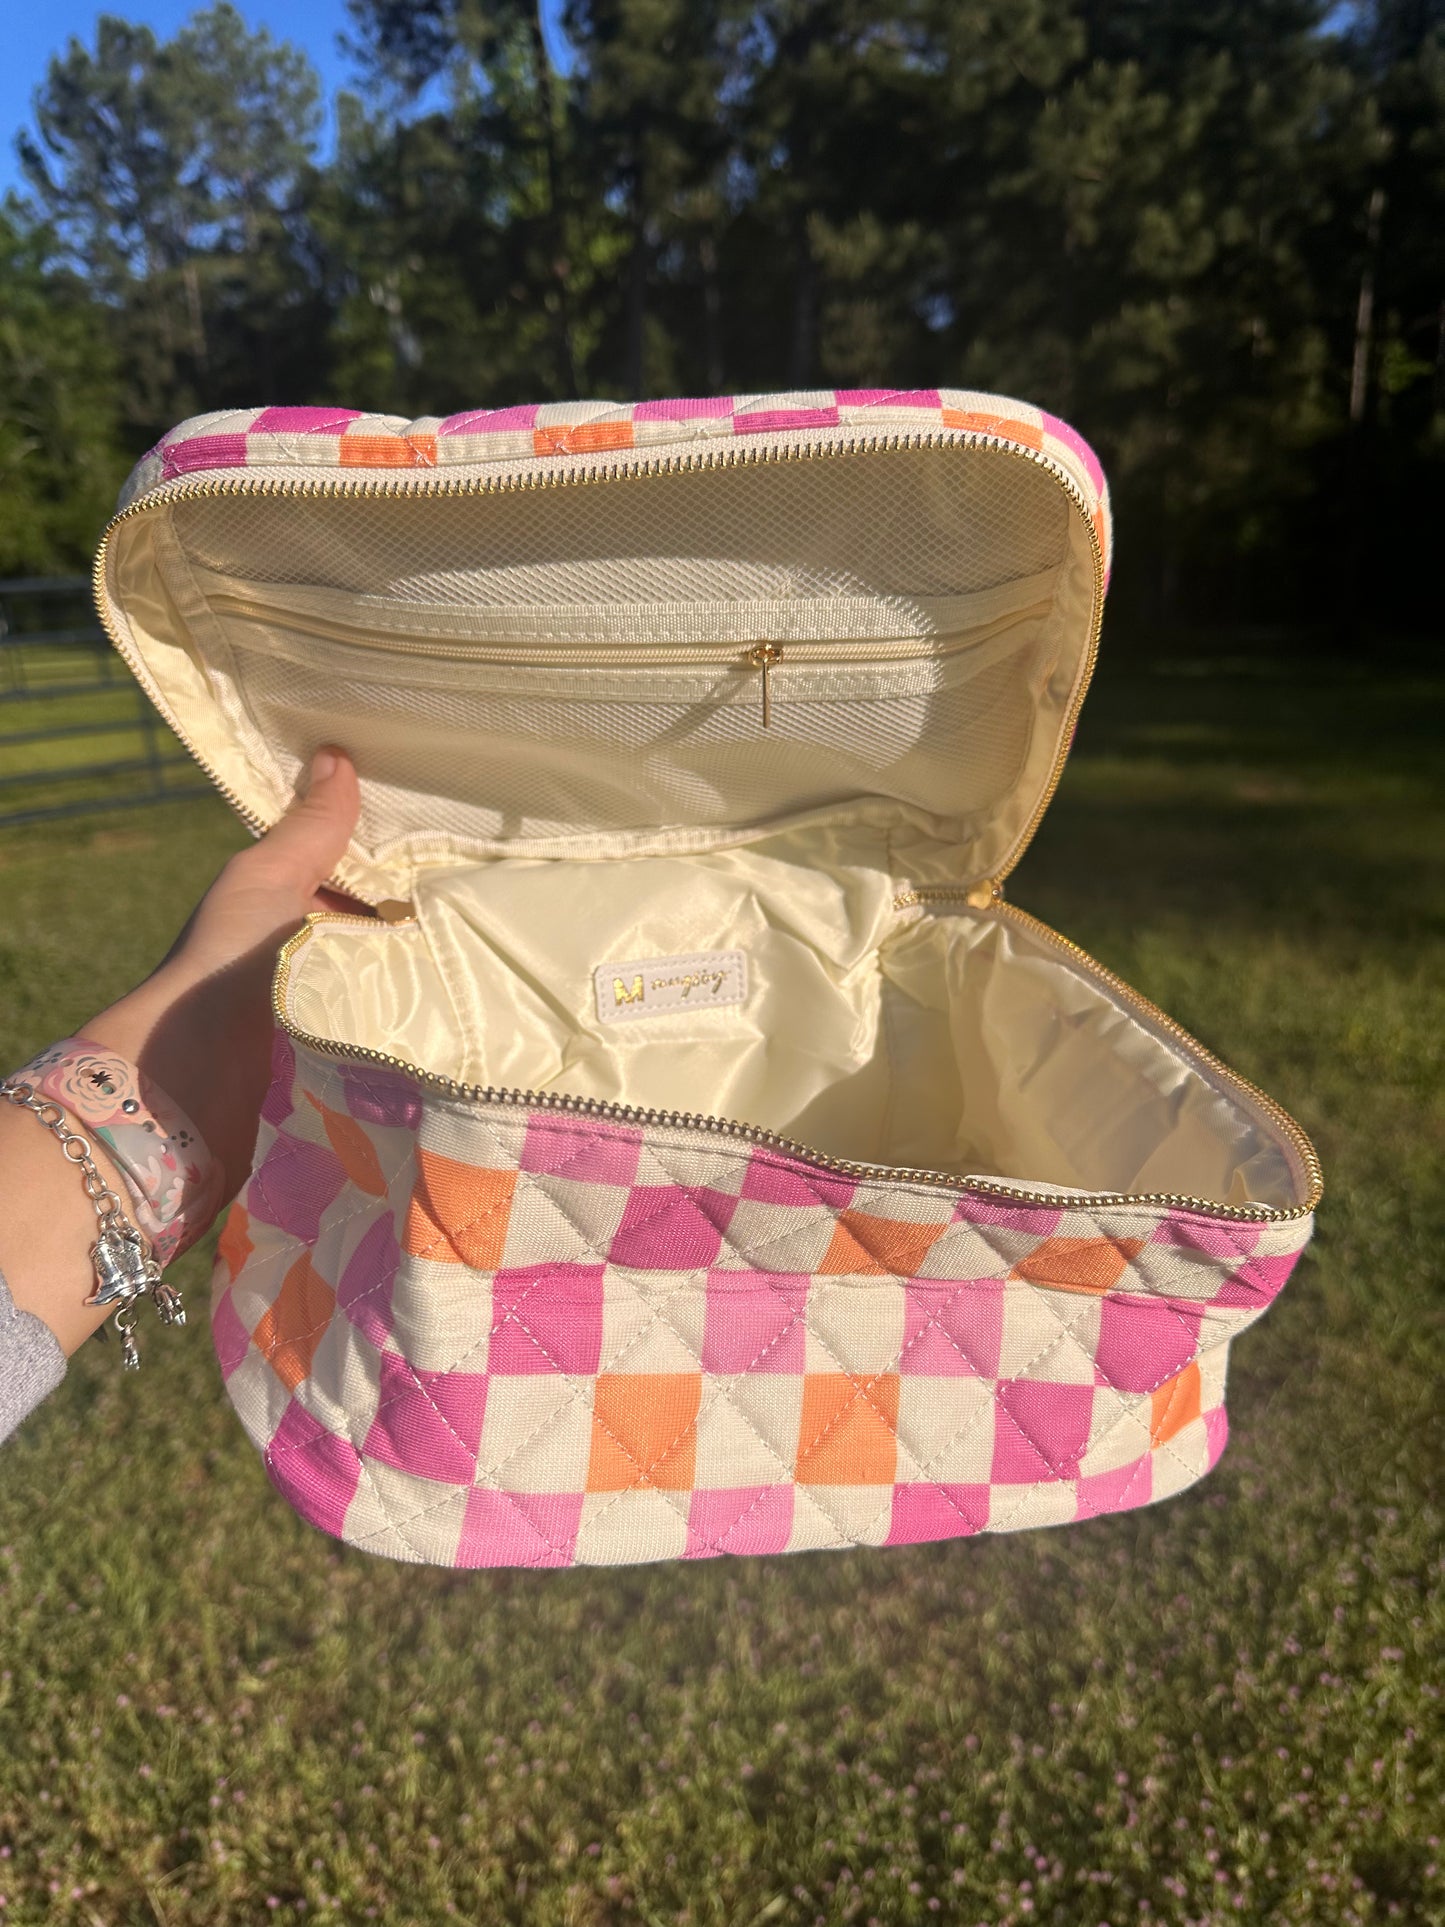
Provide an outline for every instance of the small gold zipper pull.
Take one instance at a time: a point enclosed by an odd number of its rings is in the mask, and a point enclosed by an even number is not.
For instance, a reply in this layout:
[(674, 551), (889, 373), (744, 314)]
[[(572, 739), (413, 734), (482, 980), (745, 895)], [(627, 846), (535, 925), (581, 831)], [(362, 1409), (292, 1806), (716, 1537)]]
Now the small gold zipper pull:
[(772, 666), (782, 660), (783, 652), (781, 645), (774, 642), (761, 642), (751, 646), (747, 652), (746, 659), (750, 665), (762, 671), (762, 727), (769, 727), (771, 718), (771, 701), (770, 674)]

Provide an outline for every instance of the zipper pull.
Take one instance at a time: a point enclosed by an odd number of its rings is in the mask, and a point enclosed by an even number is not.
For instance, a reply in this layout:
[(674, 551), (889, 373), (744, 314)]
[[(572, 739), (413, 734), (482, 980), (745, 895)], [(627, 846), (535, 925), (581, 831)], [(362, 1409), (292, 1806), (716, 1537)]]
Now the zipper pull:
[(765, 729), (771, 724), (771, 701), (770, 674), (772, 666), (782, 660), (783, 652), (781, 645), (775, 642), (761, 642), (751, 646), (746, 655), (747, 662), (752, 666), (760, 669), (762, 674), (762, 725)]

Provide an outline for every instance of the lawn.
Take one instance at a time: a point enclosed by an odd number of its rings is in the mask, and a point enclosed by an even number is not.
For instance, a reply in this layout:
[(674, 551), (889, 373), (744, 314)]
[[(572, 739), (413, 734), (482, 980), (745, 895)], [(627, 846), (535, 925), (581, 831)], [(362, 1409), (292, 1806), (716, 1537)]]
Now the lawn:
[[(1438, 1285), (1445, 1234), (1442, 1080), (1445, 799), (1439, 777), (1445, 678), (1425, 655), (1346, 664), (1235, 643), (1233, 656), (1173, 657), (1168, 675), (1107, 655), (1065, 784), (1010, 894), (1087, 946), (1293, 1110), (1320, 1145), (1329, 1185), (1315, 1243), (1274, 1310), (1233, 1349), (1231, 1447), (1210, 1479), (1169, 1504), (1077, 1527), (911, 1549), (558, 1574), (453, 1575), (372, 1561), (307, 1530), (272, 1493), (224, 1398), (203, 1323), (149, 1347), (139, 1381), (95, 1345), (0, 1459), (0, 1922), (159, 1927), (256, 1921), (616, 1923), (1136, 1923), (1445, 1921)], [(0, 1059), (9, 1063), (80, 1022), (157, 957), (211, 870), (242, 838), (219, 804), (204, 802), (0, 833)], [(185, 1276), (199, 1298), (206, 1263), (194, 1253)]]

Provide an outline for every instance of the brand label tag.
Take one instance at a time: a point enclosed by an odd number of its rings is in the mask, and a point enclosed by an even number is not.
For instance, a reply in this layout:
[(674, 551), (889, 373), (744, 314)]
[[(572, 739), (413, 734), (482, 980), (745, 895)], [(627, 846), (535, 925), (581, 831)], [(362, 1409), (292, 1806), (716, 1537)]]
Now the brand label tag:
[(594, 982), (598, 1017), (602, 1023), (622, 1023), (671, 1012), (715, 1008), (745, 1002), (748, 986), (746, 954), (730, 950), (609, 962), (595, 967)]

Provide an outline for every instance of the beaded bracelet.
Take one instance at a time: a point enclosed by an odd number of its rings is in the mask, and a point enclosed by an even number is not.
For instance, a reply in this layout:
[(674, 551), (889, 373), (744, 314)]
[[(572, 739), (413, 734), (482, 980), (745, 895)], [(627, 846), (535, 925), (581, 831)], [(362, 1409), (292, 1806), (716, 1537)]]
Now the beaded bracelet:
[(13, 1074), (11, 1082), (25, 1081), (44, 1099), (61, 1106), (107, 1150), (131, 1196), (136, 1222), (152, 1244), (158, 1264), (166, 1265), (210, 1226), (221, 1201), (223, 1175), (196, 1126), (178, 1104), (121, 1055), (81, 1035), (54, 1043)]
[(17, 1077), (0, 1084), (0, 1096), (20, 1107), (29, 1109), (58, 1140), (65, 1159), (79, 1169), (84, 1189), (97, 1217), (100, 1233), (90, 1252), (96, 1286), (86, 1304), (115, 1307), (111, 1320), (121, 1340), (123, 1367), (138, 1370), (141, 1357), (133, 1333), (138, 1298), (150, 1295), (164, 1324), (181, 1326), (186, 1322), (180, 1292), (162, 1281), (160, 1267), (149, 1239), (127, 1219), (122, 1203), (96, 1165), (89, 1140), (70, 1129), (60, 1105), (40, 1097), (29, 1083)]

